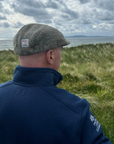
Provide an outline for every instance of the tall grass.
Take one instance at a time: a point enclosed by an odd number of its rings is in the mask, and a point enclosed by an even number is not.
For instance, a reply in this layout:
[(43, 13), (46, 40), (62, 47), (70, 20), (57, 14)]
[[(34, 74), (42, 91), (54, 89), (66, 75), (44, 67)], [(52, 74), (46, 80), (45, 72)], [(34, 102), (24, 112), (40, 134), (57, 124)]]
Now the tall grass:
[(12, 50), (7, 51), (3, 50), (5, 51), (0, 51), (0, 83), (3, 83), (7, 81), (12, 79), (13, 77), (14, 70), (17, 64), (18, 66), (19, 63), (18, 56), (16, 56)]
[[(93, 44), (77, 46), (78, 47), (64, 48), (63, 47), (62, 54), (61, 63), (59, 71), (63, 76), (63, 80), (57, 85), (60, 88), (66, 89), (68, 91), (82, 98), (86, 98), (89, 101), (90, 105), (90, 109), (97, 119), (101, 124), (104, 132), (106, 136), (110, 139), (113, 144), (114, 142), (114, 44), (110, 43), (106, 43), (108, 44), (99, 44), (93, 45)], [(15, 66), (19, 64), (18, 57), (15, 55), (13, 51), (9, 50), (10, 51), (0, 51), (0, 83), (2, 83), (12, 79)]]
[(87, 45), (83, 45), (75, 47), (68, 48), (64, 48), (62, 52), (62, 56), (61, 65), (59, 71), (63, 76), (64, 78), (58, 85), (58, 87), (63, 88), (76, 95), (77, 95), (82, 98), (86, 98), (89, 101), (90, 105), (90, 109), (95, 116), (101, 124), (103, 129), (103, 131), (108, 138), (110, 138), (111, 142), (114, 143), (114, 44), (110, 43), (106, 43), (108, 44), (100, 44), (92, 45), (94, 44)]

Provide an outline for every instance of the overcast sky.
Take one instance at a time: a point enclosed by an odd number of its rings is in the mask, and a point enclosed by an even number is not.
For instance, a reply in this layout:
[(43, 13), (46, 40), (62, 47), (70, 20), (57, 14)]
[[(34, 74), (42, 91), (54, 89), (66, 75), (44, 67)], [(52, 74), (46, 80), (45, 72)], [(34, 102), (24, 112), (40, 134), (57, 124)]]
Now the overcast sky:
[(30, 23), (41, 23), (49, 25), (54, 27), (60, 30), (65, 36), (72, 35), (85, 35), (92, 36), (96, 35), (105, 36), (114, 36), (114, 0), (0, 0), (0, 37), (13, 37), (20, 28), (24, 25)]

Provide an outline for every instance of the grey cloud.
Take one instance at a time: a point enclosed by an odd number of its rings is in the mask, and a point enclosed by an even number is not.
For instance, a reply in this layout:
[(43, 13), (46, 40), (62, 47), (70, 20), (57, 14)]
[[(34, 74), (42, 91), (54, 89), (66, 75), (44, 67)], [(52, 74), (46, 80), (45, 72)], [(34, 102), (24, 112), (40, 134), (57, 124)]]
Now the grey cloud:
[[(17, 11), (21, 13), (26, 15), (36, 17), (34, 18), (47, 18), (48, 16), (47, 12), (43, 9), (40, 9), (36, 10), (33, 8), (29, 9), (29, 7), (24, 7), (26, 8), (17, 9)], [(42, 17), (42, 16), (43, 16), (44, 17)]]
[(52, 23), (52, 20), (47, 19), (45, 20), (36, 19), (36, 22), (40, 23), (44, 23), (48, 24)]
[(47, 20), (49, 19), (45, 20), (44, 19), (44, 23), (52, 23), (52, 20)]
[(17, 0), (17, 2), (23, 5), (23, 4), (26, 5), (31, 6), (29, 7), (40, 8), (45, 8), (45, 5), (40, 1), (39, 1), (31, 0), (33, 1), (29, 0), (18, 0), (20, 1)]
[(113, 24), (114, 26), (114, 20), (112, 21), (110, 21), (109, 24)]
[(105, 21), (107, 21), (114, 20), (114, 15), (113, 15), (108, 12), (102, 16), (101, 15), (99, 19)]
[(81, 22), (83, 24), (91, 24), (92, 23), (90, 19), (86, 18), (83, 18)]
[(79, 31), (80, 28), (75, 24), (63, 24), (60, 28), (60, 30), (64, 33), (70, 33), (68, 32), (73, 33), (74, 33), (75, 30), (76, 32), (77, 28)]
[(4, 13), (10, 15), (8, 14), (12, 14), (14, 13), (7, 9), (4, 9), (3, 13), (4, 11)]
[(97, 5), (97, 7), (107, 10), (112, 11), (114, 11), (114, 0), (98, 0), (100, 1), (96, 0), (98, 1), (95, 0), (94, 1)]
[(55, 2), (51, 0), (48, 0), (46, 4), (46, 6), (47, 8), (58, 9), (59, 7), (58, 3)]
[(0, 20), (6, 20), (6, 16), (4, 16), (0, 14)]
[(65, 19), (69, 19), (70, 18), (69, 15), (63, 14), (61, 14), (61, 17)]
[[(48, 23), (52, 23), (52, 18), (59, 16), (60, 16), (64, 19), (62, 20), (67, 20), (78, 19), (78, 12), (76, 12), (68, 8), (68, 6), (61, 0), (48, 0), (47, 4), (40, 1), (32, 0), (34, 1), (28, 0), (19, 0), (21, 1), (16, 0), (14, 4), (11, 4), (11, 6), (14, 10), (16, 12), (22, 13), (22, 14), (33, 17), (35, 20), (35, 21), (39, 22)], [(49, 8), (54, 9), (55, 9), (54, 13), (49, 13), (47, 9)], [(56, 12), (60, 11), (59, 12), (59, 13)]]
[(4, 22), (3, 25), (3, 27), (10, 27), (10, 24), (8, 22)]
[(4, 13), (5, 14), (11, 14), (11, 13), (8, 9), (4, 8), (1, 2), (0, 3), (0, 12)]
[(59, 2), (58, 3), (60, 4), (60, 7), (62, 4), (61, 10), (60, 8), (61, 12), (65, 13), (65, 16), (67, 14), (68, 15), (73, 19), (77, 19), (79, 15), (78, 12), (76, 12), (68, 8), (68, 6), (61, 0), (55, 0)]
[(71, 10), (68, 8), (64, 9), (63, 11), (69, 15), (74, 19), (78, 19), (79, 15), (78, 17), (78, 12), (76, 12), (72, 10)]
[(0, 10), (2, 10), (3, 6), (1, 2), (0, 3)]
[(0, 23), (0, 27), (5, 27), (6, 28), (11, 26), (13, 28), (19, 28), (23, 26), (23, 24), (19, 22), (15, 23), (12, 25), (11, 25), (7, 22), (2, 22), (4, 23)]
[(25, 24), (20, 23), (22, 22), (18, 22), (16, 23), (11, 27), (15, 28), (19, 28), (23, 26)]
[(78, 12), (72, 11), (74, 10), (69, 9), (65, 2), (62, 0), (55, 0), (51, 1), (53, 0), (48, 0), (47, 4), (46, 2), (46, 7), (53, 8), (54, 9), (58, 9), (60, 14), (61, 13), (62, 13), (61, 16), (65, 19), (72, 19), (70, 18), (77, 19), (78, 17)]
[(61, 0), (48, 0), (45, 5), (46, 7), (46, 8), (59, 9), (63, 6), (64, 7), (66, 7), (66, 4)]
[[(78, 12), (72, 11), (74, 10), (69, 9), (65, 2), (61, 0), (54, 0), (57, 1), (59, 4), (60, 10), (64, 13), (69, 15), (71, 18), (76, 19), (77, 19), (79, 15)], [(62, 6), (62, 7), (61, 8), (61, 6)]]
[(41, 1), (31, 0), (33, 1), (29, 0), (23, 0), (25, 1), (21, 0), (17, 1), (19, 0), (15, 0), (15, 3), (11, 4), (10, 6), (15, 9), (18, 8), (26, 7), (33, 8), (37, 8), (37, 9), (41, 8), (45, 8), (45, 6)]
[(26, 4), (24, 0), (24, 6), (22, 2), (21, 3), (22, 0), (19, 1), (17, 1), (17, 3), (11, 5), (11, 7), (16, 11), (14, 12), (18, 12), (28, 16), (32, 16), (35, 20), (42, 19), (51, 19), (51, 15), (49, 15), (48, 11), (44, 8), (44, 4), (43, 3), (39, 1), (40, 2), (36, 1), (32, 1), (32, 3), (30, 0), (26, 0), (27, 3)]
[(61, 26), (62, 25), (62, 21), (59, 19), (57, 18), (52, 21), (57, 25), (55, 26)]
[(0, 27), (6, 27), (4, 28), (10, 27), (10, 24), (7, 22), (3, 22), (5, 23), (0, 23)]
[(84, 4), (90, 2), (90, 0), (79, 0), (80, 2), (80, 3)]
[(17, 7), (17, 5), (13, 3), (14, 4), (10, 4), (10, 7), (14, 9), (14, 11)]
[(98, 19), (102, 21), (109, 21), (114, 20), (114, 12), (106, 11), (108, 10), (102, 10), (104, 11), (100, 10), (100, 11), (96, 9), (93, 10), (94, 16), (95, 17), (93, 18)]
[(54, 0), (61, 5), (66, 6), (65, 2), (62, 0)]

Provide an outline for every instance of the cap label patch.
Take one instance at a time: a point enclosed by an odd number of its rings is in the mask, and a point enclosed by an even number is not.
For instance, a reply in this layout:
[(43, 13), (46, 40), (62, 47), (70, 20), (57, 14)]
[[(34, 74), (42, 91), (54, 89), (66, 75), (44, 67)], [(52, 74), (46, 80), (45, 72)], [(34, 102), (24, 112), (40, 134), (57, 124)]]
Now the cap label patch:
[(21, 41), (22, 47), (29, 47), (29, 39), (22, 39)]

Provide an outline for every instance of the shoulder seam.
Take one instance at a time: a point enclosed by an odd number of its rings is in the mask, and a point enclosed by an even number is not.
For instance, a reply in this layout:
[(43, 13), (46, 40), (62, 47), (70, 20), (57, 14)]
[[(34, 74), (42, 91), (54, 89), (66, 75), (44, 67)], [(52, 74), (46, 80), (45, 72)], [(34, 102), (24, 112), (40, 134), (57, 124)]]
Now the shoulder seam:
[(53, 97), (53, 98), (67, 106), (69, 108), (73, 111), (78, 114), (81, 114), (79, 113), (74, 109), (71, 107), (66, 103), (62, 101), (58, 98), (57, 98), (53, 95), (45, 90), (41, 87), (39, 86), (41, 89)]
[(13, 84), (12, 80), (8, 82), (12, 82), (8, 84), (2, 83), (4, 84), (3, 87), (1, 83), (0, 88), (8, 86), (12, 84)]

